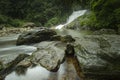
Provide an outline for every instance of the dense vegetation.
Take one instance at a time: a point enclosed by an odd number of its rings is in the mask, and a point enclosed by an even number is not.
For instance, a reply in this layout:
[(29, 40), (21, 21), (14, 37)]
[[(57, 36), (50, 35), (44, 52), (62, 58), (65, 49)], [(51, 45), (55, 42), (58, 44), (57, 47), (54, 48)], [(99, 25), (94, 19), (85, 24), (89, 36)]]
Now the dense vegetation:
[(71, 12), (73, 10), (71, 9), (77, 2), (81, 3), (79, 1), (75, 0), (69, 0), (71, 1), (67, 0), (62, 1), (60, 0), (18, 0), (20, 1), (14, 0), (0, 0), (0, 24), (5, 24), (15, 26), (19, 26), (25, 21), (29, 21), (37, 23), (40, 26), (50, 26), (66, 21), (66, 19)]
[(90, 13), (83, 16), (79, 18), (81, 20), (80, 24), (83, 26), (84, 25), (88, 26), (92, 29), (93, 29), (97, 30), (95, 29), (108, 28), (106, 29), (111, 28), (117, 30), (120, 26), (120, 7), (119, 3), (120, 5), (120, 0), (91, 0), (90, 3), (90, 9), (91, 9)]
[(4, 24), (7, 26), (16, 26), (14, 27), (21, 26), (24, 22), (28, 21), (29, 22), (34, 22), (39, 26), (51, 26), (56, 25), (58, 24), (66, 21), (66, 19), (73, 10), (77, 10), (81, 8), (86, 8), (86, 7), (90, 9), (90, 13), (85, 15), (81, 17), (80, 25), (84, 26), (84, 25), (88, 26), (93, 29), (99, 29), (104, 27), (105, 28), (111, 28), (118, 29), (116, 28), (120, 27), (120, 0), (62, 0), (64, 1), (58, 0), (18, 0), (20, 1), (12, 0), (0, 0), (0, 24)]

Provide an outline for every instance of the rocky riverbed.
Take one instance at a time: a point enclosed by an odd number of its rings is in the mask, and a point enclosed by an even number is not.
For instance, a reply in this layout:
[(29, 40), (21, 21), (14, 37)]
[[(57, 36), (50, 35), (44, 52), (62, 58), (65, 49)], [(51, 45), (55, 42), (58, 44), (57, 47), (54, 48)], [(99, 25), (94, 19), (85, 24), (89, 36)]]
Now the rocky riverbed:
[[(25, 45), (30, 46), (35, 48), (26, 48), (26, 51), (32, 50), (29, 52), (32, 54), (23, 54), (25, 53), (24, 48), (20, 50), (22, 51), (23, 50), (18, 56), (18, 54), (13, 58), (9, 60), (3, 60), (6, 59), (7, 58), (6, 55), (1, 58), (2, 60), (0, 60), (0, 71), (1, 79), (9, 80), (11, 79), (6, 79), (6, 76), (15, 70), (17, 70), (18, 74), (22, 69), (24, 69), (23, 73), (25, 74), (27, 68), (37, 65), (41, 65), (43, 67), (47, 70), (51, 72), (59, 72), (60, 68), (61, 65), (64, 64), (64, 60), (66, 62), (67, 60), (67, 64), (72, 63), (73, 67), (71, 70), (75, 71), (75, 73), (80, 77), (78, 78), (75, 77), (73, 78), (70, 77), (76, 76), (69, 72), (68, 74), (73, 75), (73, 76), (68, 76), (63, 79), (54, 78), (53, 80), (82, 80), (80, 79), (89, 80), (119, 80), (120, 78), (120, 64), (119, 62), (120, 56), (119, 57), (120, 52), (120, 36), (115, 34), (110, 34), (112, 35), (107, 34), (99, 35), (84, 35), (82, 34), (78, 31), (66, 29), (60, 30), (56, 30), (44, 28), (39, 28), (39, 29), (32, 31), (26, 32), (20, 35), (16, 41), (18, 46), (15, 47), (19, 47)], [(69, 55), (72, 57), (67, 57), (69, 56), (65, 53), (70, 53)], [(69, 44), (73, 47), (68, 46)], [(68, 66), (67, 68), (69, 69), (70, 67)], [(19, 53), (17, 52), (15, 51), (15, 53)], [(71, 53), (72, 53), (74, 54), (71, 55)], [(7, 63), (6, 62), (6, 61), (9, 61)]]
[(4, 36), (8, 36), (12, 34), (18, 34), (28, 31), (32, 30), (33, 28), (28, 27), (24, 28), (20, 28), (8, 27), (9, 28), (4, 27), (3, 29), (0, 29), (0, 37)]

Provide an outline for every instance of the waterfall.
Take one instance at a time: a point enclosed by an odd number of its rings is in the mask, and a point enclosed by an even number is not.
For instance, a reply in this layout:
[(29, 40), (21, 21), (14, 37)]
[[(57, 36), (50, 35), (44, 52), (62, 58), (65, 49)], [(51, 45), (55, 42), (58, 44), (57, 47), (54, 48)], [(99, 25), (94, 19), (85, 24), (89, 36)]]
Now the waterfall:
[(84, 15), (87, 10), (78, 10), (80, 11), (75, 11), (71, 14), (67, 20), (68, 21), (64, 24), (61, 24), (55, 27), (55, 29), (60, 29), (64, 27), (66, 25), (67, 25), (73, 21), (80, 16)]

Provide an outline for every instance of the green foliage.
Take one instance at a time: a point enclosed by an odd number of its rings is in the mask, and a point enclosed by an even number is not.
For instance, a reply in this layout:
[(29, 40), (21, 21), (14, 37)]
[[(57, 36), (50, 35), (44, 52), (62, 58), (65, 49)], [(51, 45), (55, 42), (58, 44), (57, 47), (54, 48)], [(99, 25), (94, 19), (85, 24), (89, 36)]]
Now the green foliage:
[(84, 15), (79, 18), (80, 20), (79, 21), (81, 22), (79, 22), (81, 26), (87, 26), (91, 29), (93, 30), (94, 29), (99, 29), (100, 27), (98, 22), (97, 22), (95, 14), (92, 12), (89, 13)]
[[(85, 25), (90, 26), (88, 27), (97, 29), (104, 28), (112, 28), (117, 29), (120, 25), (120, 0), (61, 0), (24, 0), (0, 0), (0, 24), (8, 24), (12, 26), (21, 26), (21, 24), (22, 24), (24, 20), (32, 22), (37, 23), (37, 25), (42, 26), (53, 26), (58, 24), (61, 23), (65, 22), (68, 16), (72, 11), (72, 9), (75, 10), (75, 7), (82, 6), (82, 8), (86, 8), (85, 7), (89, 8), (89, 5), (92, 12), (89, 14), (85, 15), (80, 18), (79, 18), (81, 22), (79, 22), (81, 26)], [(80, 9), (79, 7), (78, 9)], [(23, 21), (21, 21), (22, 19)]]
[(68, 25), (69, 28), (78, 27), (81, 29), (81, 28), (86, 26), (86, 28), (88, 28), (92, 30), (96, 30), (102, 28), (98, 22), (94, 13), (92, 12), (90, 12), (86, 14), (82, 16), (81, 16), (77, 19)]
[(114, 10), (114, 14), (116, 22), (116, 25), (119, 29), (120, 27), (120, 8)]
[[(13, 19), (28, 20), (26, 21), (34, 22), (38, 24), (41, 24), (42, 26), (46, 25), (46, 23), (52, 24), (51, 23), (52, 20), (54, 21), (55, 20), (51, 18), (53, 18), (57, 17), (57, 19), (58, 17), (60, 22), (64, 22), (66, 19), (66, 15), (67, 15), (72, 12), (72, 9), (71, 8), (74, 3), (80, 4), (79, 3), (82, 1), (78, 0), (62, 0), (64, 1), (58, 0), (18, 0), (20, 1), (14, 0), (0, 0), (0, 14), (10, 17)], [(20, 22), (18, 20), (15, 22), (11, 24), (17, 26)], [(58, 22), (54, 22), (54, 25), (55, 24), (59, 23)], [(52, 23), (53, 25), (53, 22)]]
[(120, 0), (92, 0), (91, 3), (91, 9), (95, 14), (96, 18), (100, 25), (101, 26), (105, 28), (112, 28), (117, 29), (117, 26), (116, 25), (120, 24), (118, 23), (119, 21), (118, 20), (120, 19), (119, 15), (120, 16), (119, 14), (120, 10), (119, 12), (120, 8), (119, 10), (120, 6), (119, 3), (120, 5)]
[(51, 19), (46, 23), (45, 27), (46, 26), (48, 27), (53, 26), (59, 23), (59, 19), (57, 17), (55, 17)]
[(0, 24), (2, 24), (6, 26), (7, 27), (13, 26), (14, 27), (18, 27), (23, 26), (21, 25), (25, 22), (23, 20), (15, 19), (13, 19), (9, 17), (2, 15), (0, 15)]

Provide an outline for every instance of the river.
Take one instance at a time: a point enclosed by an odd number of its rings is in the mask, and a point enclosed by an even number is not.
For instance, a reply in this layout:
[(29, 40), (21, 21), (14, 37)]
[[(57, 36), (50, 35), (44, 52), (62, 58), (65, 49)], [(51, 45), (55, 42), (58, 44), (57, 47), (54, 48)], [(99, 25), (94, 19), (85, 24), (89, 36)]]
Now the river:
[[(80, 76), (80, 71), (79, 67), (77, 70), (78, 64), (77, 67), (76, 66), (78, 63), (74, 57), (73, 59), (68, 57), (62, 65), (61, 63), (59, 70), (56, 72), (51, 72), (47, 70), (41, 66), (39, 65), (32, 67), (30, 67), (24, 70), (25, 69), (18, 71), (14, 71), (9, 74), (5, 77), (5, 80), (38, 80), (38, 79), (40, 80), (82, 80), (82, 78), (80, 79), (81, 75)], [(27, 54), (31, 55), (33, 52), (37, 50), (37, 47), (30, 45), (28, 45), (16, 46), (16, 41), (19, 35), (20, 34), (16, 34), (12, 35), (4, 37), (0, 37), (0, 60), (5, 62), (6, 63), (7, 63), (13, 60), (14, 58), (15, 57), (22, 53), (23, 54)], [(58, 25), (56, 28), (56, 29), (60, 29), (64, 26), (68, 24), (74, 20), (78, 17), (82, 15), (87, 11), (85, 10), (80, 10), (82, 11), (78, 11), (72, 12), (74, 13), (70, 16), (65, 24), (60, 24), (63, 26)], [(69, 32), (69, 30), (67, 34), (70, 33), (69, 35), (73, 34), (77, 36), (81, 36), (80, 35), (73, 33)]]
[[(66, 60), (62, 65), (61, 63), (60, 69), (56, 72), (51, 72), (42, 67), (43, 66), (38, 65), (34, 67), (31, 67), (27, 68), (27, 71), (26, 69), (24, 75), (22, 71), (23, 71), (25, 70), (21, 70), (21, 73), (19, 73), (16, 71), (14, 71), (6, 76), (5, 79), (6, 80), (39, 80), (37, 79), (42, 80), (80, 80), (80, 79), (73, 64), (70, 60)], [(4, 59), (4, 56), (10, 56), (8, 57), (12, 58), (10, 54), (12, 54), (12, 56), (15, 55), (19, 55), (17, 54), (23, 53), (31, 55), (32, 52), (36, 50), (36, 48), (32, 46), (24, 46), (26, 45), (21, 46), (17, 46), (15, 45), (17, 37), (19, 36), (17, 35), (13, 36), (15, 37), (7, 36), (9, 37), (0, 37), (0, 56), (2, 60), (2, 56)], [(9, 58), (7, 58), (7, 61), (9, 61)]]

